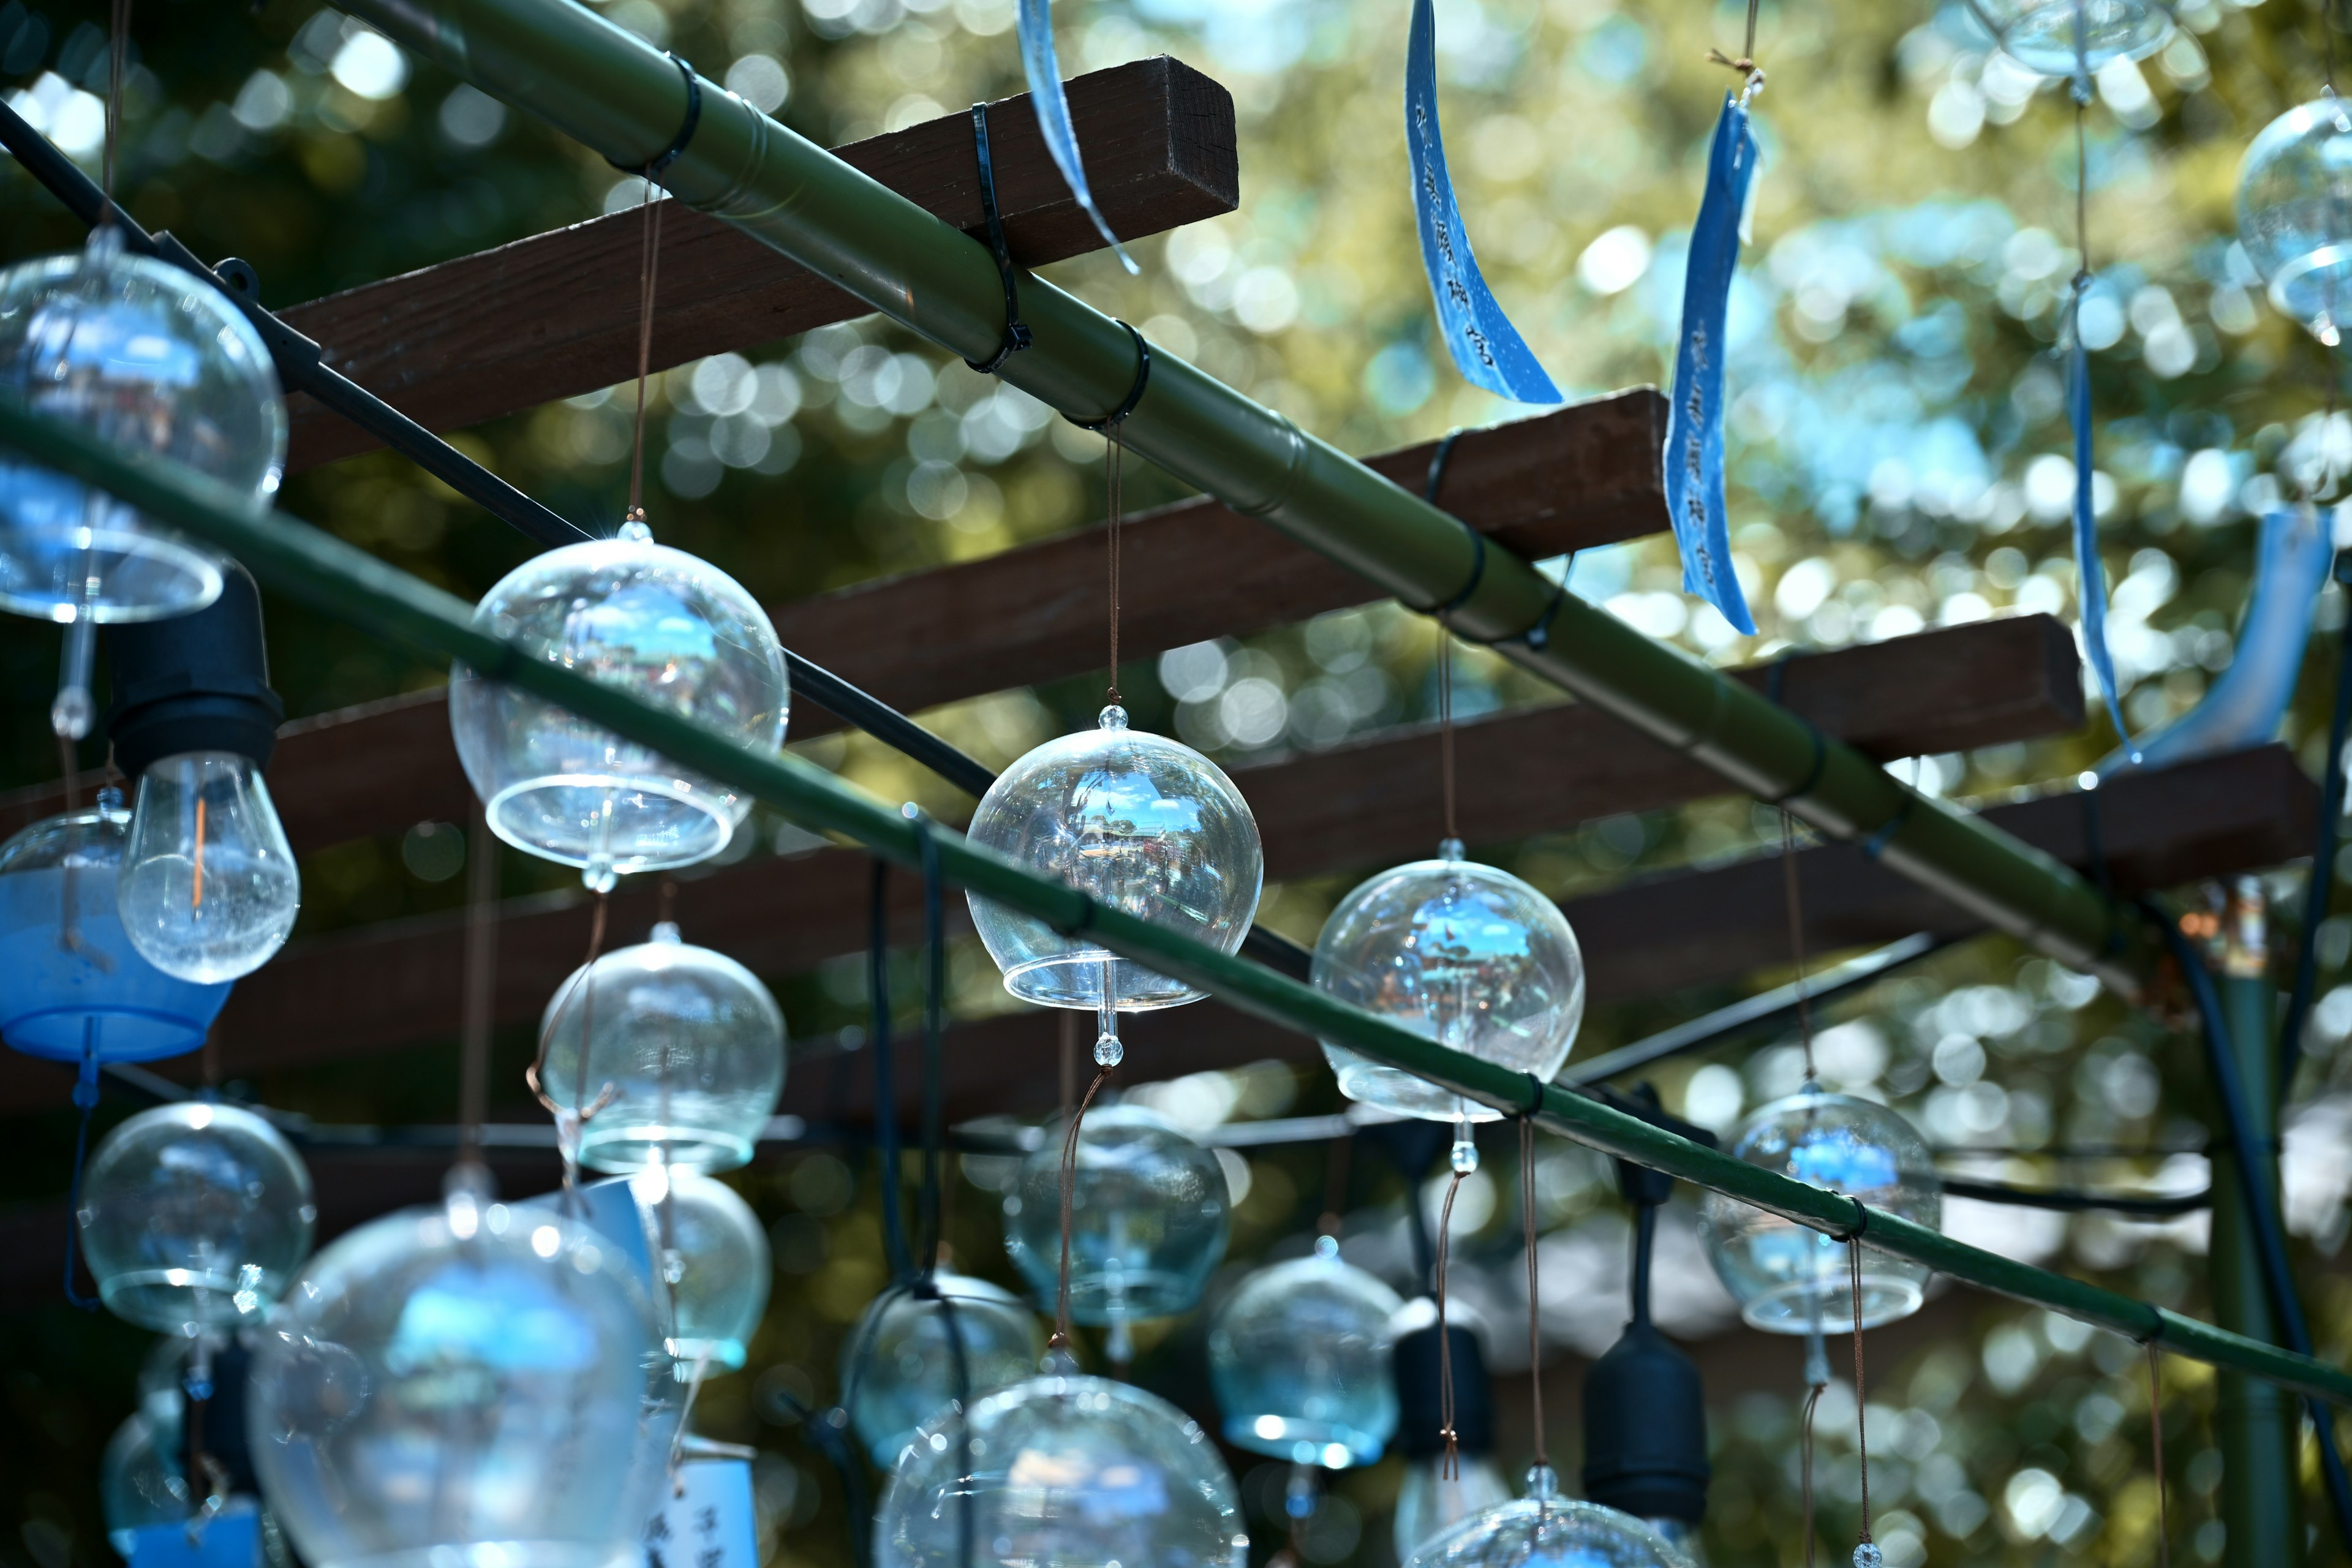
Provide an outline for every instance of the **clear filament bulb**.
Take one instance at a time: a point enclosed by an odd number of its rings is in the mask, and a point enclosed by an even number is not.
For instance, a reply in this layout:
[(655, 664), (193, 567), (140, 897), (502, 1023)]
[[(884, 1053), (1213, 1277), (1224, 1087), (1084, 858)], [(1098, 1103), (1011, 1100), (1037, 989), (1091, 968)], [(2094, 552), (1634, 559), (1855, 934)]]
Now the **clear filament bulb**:
[(128, 845), (118, 885), (118, 905), (129, 940), (144, 959), (167, 974), (205, 984), (233, 980), (257, 970), (284, 944), (299, 910), (299, 882), (294, 858), (258, 769), (246, 757), (225, 752), (198, 752), (163, 758), (142, 776)]

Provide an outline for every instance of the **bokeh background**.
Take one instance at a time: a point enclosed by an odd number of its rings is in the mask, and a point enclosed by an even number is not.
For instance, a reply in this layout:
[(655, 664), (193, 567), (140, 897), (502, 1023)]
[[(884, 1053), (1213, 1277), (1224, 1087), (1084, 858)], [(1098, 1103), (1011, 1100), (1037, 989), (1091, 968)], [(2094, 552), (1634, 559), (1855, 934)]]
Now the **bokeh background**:
[[(1925, 0), (1766, 0), (1760, 17), (1762, 174), (1730, 325), (1732, 539), (1761, 633), (1746, 638), (1683, 595), (1670, 542), (1652, 538), (1560, 563), (1573, 588), (1643, 629), (1726, 665), (2031, 609), (2074, 615), (2066, 515), (2074, 481), (2052, 343), (2077, 249), (2074, 114), (2063, 90), (2009, 66), (1958, 6)], [(2114, 595), (2111, 637), (2137, 727), (2185, 710), (2230, 658), (2260, 513), (2322, 452), (2352, 457), (2352, 421), (2331, 416), (2330, 363), (2265, 304), (2231, 238), (2236, 163), (2263, 123), (2321, 89), (2323, 19), (2302, 0), (2192, 0), (2159, 56), (2102, 71), (2087, 119), (2090, 295), (2082, 312), (2101, 425), (2094, 481)], [(1174, 53), (1226, 84), (1240, 111), (1242, 209), (1139, 246), (1140, 278), (1094, 257), (1049, 268), (1055, 280), (1349, 450), (1370, 452), (1520, 412), (1460, 383), (1434, 341), (1412, 228), (1399, 104), (1406, 8), (1401, 0), (1065, 0), (1056, 20), (1068, 70)], [(209, 257), (245, 256), (281, 306), (635, 204), (637, 183), (312, 0), (137, 5), (121, 192), (133, 215)], [(872, 318), (668, 371), (651, 391), (649, 510), (662, 539), (709, 557), (772, 603), (996, 551), (1099, 518), (1102, 442)], [(1438, 46), (1450, 146), (1469, 227), (1496, 292), (1571, 396), (1664, 377), (1710, 124), (1731, 78), (1704, 54), (1739, 43), (1741, 12), (1683, 0), (1440, 0)], [(2134, 1345), (2012, 1304), (1950, 1289), (1871, 1344), (1872, 1494), (1889, 1568), (1935, 1562), (2144, 1563), (2156, 1546), (2145, 1370)], [(2201, 1187), (2208, 1136), (2192, 1052), (2161, 1023), (2001, 939), (1982, 938), (1836, 1005), (1818, 1043), (1825, 1078), (1902, 1109), (1959, 1168), (2021, 1182)], [(1019, 89), (1011, 0), (610, 0), (600, 8), (823, 143), (840, 143)], [(772, 1229), (777, 1289), (748, 1369), (707, 1391), (704, 1429), (757, 1446), (765, 1548), (778, 1564), (845, 1565), (853, 1521), (794, 1408), (832, 1399), (845, 1328), (884, 1281), (872, 1161), (845, 1145), (772, 1154), (739, 1179)], [(1160, 651), (1122, 674), (1139, 717), (1230, 762), (1310, 749), (1435, 713), (1433, 628), (1393, 605), (1369, 605), (1264, 637)], [(95, 1481), (149, 1343), (113, 1320), (25, 1301), (0, 1315), (0, 1559), (29, 1568), (110, 1564)], [(1798, 1563), (1795, 1346), (1744, 1331), (1698, 1255), (1686, 1191), (1670, 1212), (1659, 1255), (1660, 1315), (1706, 1368), (1717, 1472), (1705, 1550), (1719, 1567)], [(2340, 1258), (2352, 1185), (2352, 917), (2322, 926), (2323, 1001), (2286, 1142), (2287, 1206), (2324, 1355), (2345, 1355), (2352, 1289)], [(1622, 1322), (1627, 1223), (1602, 1161), (1546, 1140), (1537, 1171), (1545, 1379), (1557, 1457), (1572, 1478), (1577, 1376)], [(376, 453), (299, 476), (286, 509), (460, 595), (477, 595), (524, 556), (523, 542), (396, 458)], [(1335, 1198), (1324, 1148), (1234, 1156), (1237, 1226), (1221, 1291), (1256, 1263), (1303, 1251), (1326, 1205), (1340, 1206), (1349, 1256), (1406, 1285), (1405, 1205), (1435, 1201), (1364, 1150)], [(1771, 849), (1779, 820), (1744, 800), (1716, 800), (1477, 850), (1559, 896)], [(1949, 1227), (1977, 1243), (2201, 1313), (2204, 1218), (2144, 1224), (1952, 1203)], [(465, 449), (573, 519), (607, 525), (625, 493), (629, 399), (622, 387), (465, 431)], [(1457, 1289), (1488, 1318), (1508, 1468), (1527, 1456), (1525, 1300), (1514, 1151), (1497, 1137), (1457, 1208)], [(18, 110), (94, 168), (106, 62), (101, 7), (0, 3), (0, 86)], [(298, 938), (460, 902), (463, 834), (427, 825), (310, 858)], [(289, 602), (270, 602), (275, 678), (295, 716), (440, 683), (446, 674)], [(226, 1087), (328, 1121), (446, 1121), (455, 1114), (455, 1046)], [(2114, 744), (2096, 710), (2081, 735), (1897, 763), (1924, 789), (1981, 803), (2076, 774)], [(2173, 1362), (2165, 1409), (2176, 1554), (2219, 1557), (2209, 1376)], [(1190, 1126), (1337, 1108), (1328, 1074), (1271, 1063), (1135, 1090)], [(53, 630), (0, 624), (0, 784), (49, 777)], [(1786, 1039), (1672, 1063), (1654, 1076), (1669, 1109), (1719, 1129), (1797, 1082)], [(923, 720), (994, 766), (1091, 714), (1094, 679), (959, 703)], [(1387, 1564), (1397, 1460), (1341, 1478), (1304, 1537), (1310, 1563)], [(831, 737), (800, 749), (863, 787), (961, 821), (971, 803), (870, 741)], [(64, 1109), (10, 1123), (0, 1201), (53, 1204), (65, 1189), (72, 1125)], [(995, 1211), (1002, 1166), (971, 1159), (953, 1176), (950, 1237), (959, 1266), (1011, 1283)], [(1857, 1514), (1851, 1381), (1822, 1405), (1822, 1549), (1843, 1560)], [(800, 1039), (857, 1024), (866, 1003), (861, 963), (771, 979)], [(78, 246), (79, 232), (13, 163), (0, 158), (0, 260)], [(1143, 1335), (1136, 1379), (1200, 1406), (1200, 1315)], [(2342, 597), (2330, 586), (2288, 737), (2315, 773)], [(1726, 987), (1597, 1011), (1580, 1057), (1733, 998)], [(1485, 654), (1454, 658), (1457, 714), (1559, 700)], [(1012, 1005), (976, 943), (950, 953), (951, 1012), (971, 1017)], [(1342, 884), (1270, 887), (1263, 919), (1310, 942)], [(1262, 1560), (1279, 1542), (1280, 1470), (1236, 1457)], [(500, 1039), (498, 1104), (520, 1118), (527, 1039)], [(764, 816), (733, 854), (793, 854), (810, 840)], [(504, 892), (557, 889), (569, 876), (507, 856)], [(1185, 493), (1130, 464), (1131, 505)], [(2299, 872), (2271, 879), (2282, 920), (2301, 920)]]

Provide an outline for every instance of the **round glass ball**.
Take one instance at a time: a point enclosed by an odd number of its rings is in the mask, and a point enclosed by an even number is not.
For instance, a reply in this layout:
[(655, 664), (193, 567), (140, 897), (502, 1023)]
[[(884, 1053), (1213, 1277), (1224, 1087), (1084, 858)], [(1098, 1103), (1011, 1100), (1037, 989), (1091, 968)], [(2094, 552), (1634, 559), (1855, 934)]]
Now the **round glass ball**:
[(1402, 1302), (1381, 1279), (1340, 1259), (1336, 1240), (1324, 1236), (1311, 1256), (1263, 1268), (1248, 1278), (1217, 1312), (1208, 1341), (1211, 1379), (1228, 1443), (1292, 1462), (1339, 1468), (1377, 1461), (1395, 1432), (1400, 1406), (1391, 1364), (1391, 1322)]
[[(1263, 880), (1263, 856), (1256, 823), (1241, 794), (1213, 762), (1174, 740), (1129, 729), (1125, 710), (1114, 704), (1102, 710), (1097, 728), (1048, 741), (1007, 767), (982, 798), (968, 829), (968, 838), (1116, 910), (1231, 953), (1238, 949), (1253, 921)], [(1195, 1001), (1205, 993), (1112, 953), (1083, 935), (1056, 932), (1043, 921), (974, 894), (968, 897), (978, 931), (1012, 994), (1034, 1004), (1076, 1009), (1144, 1011)]]
[(2239, 238), (2248, 257), (2263, 278), (2274, 306), (2329, 347), (2339, 344), (2352, 310), (2352, 109), (2331, 95), (2291, 110), (2270, 123), (2251, 143), (2241, 168), (2237, 194)]
[(150, 1109), (115, 1126), (92, 1152), (84, 1173), (77, 1218), (83, 1252), (106, 1307), (129, 1321), (163, 1333), (255, 1321), (284, 1294), (289, 1278), (310, 1250), (316, 1215), (310, 1175), (299, 1155), (268, 1121), (237, 1107), (190, 1100)]
[(1443, 1457), (1409, 1460), (1399, 1490), (1391, 1521), (1396, 1560), (1401, 1563), (1409, 1560), (1419, 1548), (1485, 1510), (1511, 1500), (1512, 1491), (1499, 1467), (1490, 1455), (1462, 1452), (1456, 1458), (1457, 1474), (1450, 1479), (1444, 1476)]
[[(1341, 900), (1318, 935), (1310, 973), (1315, 988), (1472, 1057), (1549, 1080), (1566, 1061), (1583, 1016), (1586, 988), (1580, 949), (1557, 903), (1506, 871), (1463, 858), (1459, 840), (1446, 840), (1437, 858), (1401, 866), (1370, 879)], [(1498, 1120), (1502, 1113), (1327, 1040), (1322, 1046), (1345, 1096), (1391, 1111), (1430, 1120), (1479, 1121)]]
[(932, 1278), (928, 1294), (893, 1289), (869, 1304), (856, 1324), (841, 1356), (840, 1384), (856, 1435), (877, 1465), (890, 1468), (921, 1426), (960, 1397), (967, 1404), (1033, 1375), (1045, 1352), (1045, 1337), (1035, 1315), (1023, 1300), (985, 1280), (941, 1271)]
[[(1194, 1307), (1225, 1252), (1230, 1232), (1230, 1188), (1218, 1158), (1155, 1113), (1138, 1106), (1119, 1105), (1088, 1110), (1081, 1123), (1072, 1185), (1070, 1312), (1076, 1322), (1098, 1325), (1171, 1317)], [(1004, 1204), (1006, 1251), (1041, 1302), (1053, 1302), (1058, 1294), (1061, 1258), (1060, 1195), (1063, 1134), (1059, 1131), (1025, 1158)]]
[[(118, 228), (95, 230), (84, 251), (26, 260), (0, 273), (0, 392), (37, 414), (81, 427), (123, 453), (150, 455), (258, 499), (274, 495), (282, 473), (288, 425), (274, 366), (257, 332), (236, 306), (212, 285), (173, 265), (124, 251)], [(222, 591), (221, 562), (211, 551), (102, 492), (12, 453), (0, 457), (0, 608), (49, 621), (127, 622), (187, 614), (210, 603)]]
[[(790, 702), (785, 661), (769, 616), (740, 584), (695, 556), (656, 544), (643, 522), (630, 522), (615, 537), (553, 549), (524, 563), (494, 586), (475, 610), (475, 629), (723, 733), (756, 752), (772, 752), (782, 744)], [(494, 832), (530, 855), (581, 868), (590, 888), (608, 890), (618, 874), (689, 866), (721, 851), (749, 811), (749, 799), (514, 686), (483, 679), (461, 665), (453, 671), (449, 701), (456, 748)]]
[(635, 1558), (658, 1475), (639, 1464), (640, 1424), (658, 1357), (649, 1305), (616, 1247), (583, 1226), (545, 1211), (499, 1205), (459, 1180), (443, 1206), (394, 1214), (344, 1236), (313, 1260), (255, 1354), (247, 1394), (253, 1458), (264, 1494), (308, 1568), (450, 1563), (502, 1568), (610, 1568)]
[(1643, 1521), (1599, 1504), (1561, 1497), (1549, 1467), (1537, 1466), (1528, 1475), (1528, 1495), (1490, 1507), (1423, 1544), (1406, 1562), (1406, 1568), (1688, 1568), (1688, 1560)]
[(2005, 54), (2030, 70), (2049, 78), (2090, 77), (2117, 59), (2138, 59), (2157, 51), (2172, 34), (2170, 9), (2159, 0), (1967, 0), (1970, 10)]
[(877, 1568), (955, 1568), (977, 1561), (1036, 1568), (1104, 1568), (1112, 1563), (1164, 1568), (1244, 1568), (1249, 1554), (1235, 1486), (1214, 1444), (1199, 1426), (1166, 1402), (1128, 1384), (1088, 1376), (1049, 1374), (1027, 1380), (978, 1400), (966, 1417), (949, 1412), (920, 1428), (899, 1459), (879, 1509), (876, 1530)]
[(143, 1061), (197, 1050), (232, 990), (231, 984), (198, 984), (159, 971), (132, 947), (117, 910), (117, 887), (131, 822), (118, 790), (105, 789), (92, 808), (54, 816), (27, 827), (0, 846), (0, 1041), (30, 1055), (60, 1061)]
[(127, 1561), (132, 1555), (138, 1531), (152, 1525), (184, 1521), (192, 1516), (194, 1501), (185, 1479), (180, 1457), (183, 1444), (182, 1423), (175, 1408), (168, 1412), (142, 1408), (125, 1419), (110, 1439), (101, 1458), (100, 1497), (110, 1545)]
[(681, 1382), (690, 1380), (698, 1365), (712, 1373), (741, 1368), (767, 1303), (773, 1266), (767, 1237), (751, 1207), (730, 1187), (691, 1168), (654, 1166), (642, 1170), (631, 1182), (658, 1250), (661, 1274), (668, 1289), (671, 1317), (666, 1346)]
[(573, 1109), (583, 1077), (589, 1103), (604, 1102), (583, 1129), (582, 1163), (593, 1168), (626, 1174), (660, 1162), (711, 1171), (745, 1165), (778, 1101), (786, 1074), (784, 1018), (772, 994), (749, 970), (723, 954), (682, 942), (676, 923), (657, 923), (648, 942), (608, 952), (566, 979), (547, 1005), (541, 1027), (549, 1047), (541, 1088), (561, 1109)]
[[(1744, 1122), (1729, 1152), (1752, 1164), (1862, 1201), (1873, 1209), (1934, 1228), (1940, 1225), (1941, 1194), (1930, 1151), (1922, 1136), (1895, 1111), (1872, 1101), (1808, 1085), (1798, 1093), (1761, 1107)], [(1702, 1204), (1701, 1231), (1708, 1258), (1751, 1327), (1788, 1334), (1848, 1331), (1856, 1323), (1847, 1245), (1823, 1234), (1710, 1191)], [(1874, 1327), (1907, 1317), (1922, 1304), (1928, 1267), (1865, 1247), (1862, 1250), (1861, 1326)]]

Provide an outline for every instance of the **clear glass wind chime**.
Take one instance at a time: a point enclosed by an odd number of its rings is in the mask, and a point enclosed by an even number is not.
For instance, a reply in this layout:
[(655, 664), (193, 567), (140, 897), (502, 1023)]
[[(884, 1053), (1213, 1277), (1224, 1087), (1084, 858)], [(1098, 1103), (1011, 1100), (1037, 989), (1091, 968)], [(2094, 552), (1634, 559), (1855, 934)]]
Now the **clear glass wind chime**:
[[(1559, 906), (1523, 880), (1501, 869), (1466, 859), (1456, 813), (1451, 632), (1438, 621), (1436, 687), (1444, 835), (1435, 858), (1397, 867), (1368, 879), (1341, 899), (1318, 934), (1310, 974), (1315, 988), (1466, 1054), (1549, 1080), (1566, 1061), (1583, 1015), (1586, 987), (1580, 949)], [(1475, 1169), (1477, 1157), (1469, 1125), (1500, 1119), (1501, 1112), (1327, 1040), (1322, 1047), (1347, 1098), (1407, 1116), (1456, 1124), (1453, 1163), (1457, 1172)], [(1454, 437), (1447, 437), (1433, 463), (1427, 493), (1435, 500)]]

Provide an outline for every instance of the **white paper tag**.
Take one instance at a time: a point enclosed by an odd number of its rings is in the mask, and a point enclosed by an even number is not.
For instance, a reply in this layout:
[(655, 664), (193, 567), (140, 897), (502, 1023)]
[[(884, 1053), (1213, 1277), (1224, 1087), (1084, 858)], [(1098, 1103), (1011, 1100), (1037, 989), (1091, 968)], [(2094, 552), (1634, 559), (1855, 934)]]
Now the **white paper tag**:
[(759, 1568), (756, 1525), (751, 1462), (745, 1458), (689, 1458), (682, 1462), (646, 1529), (645, 1541), (646, 1568)]

